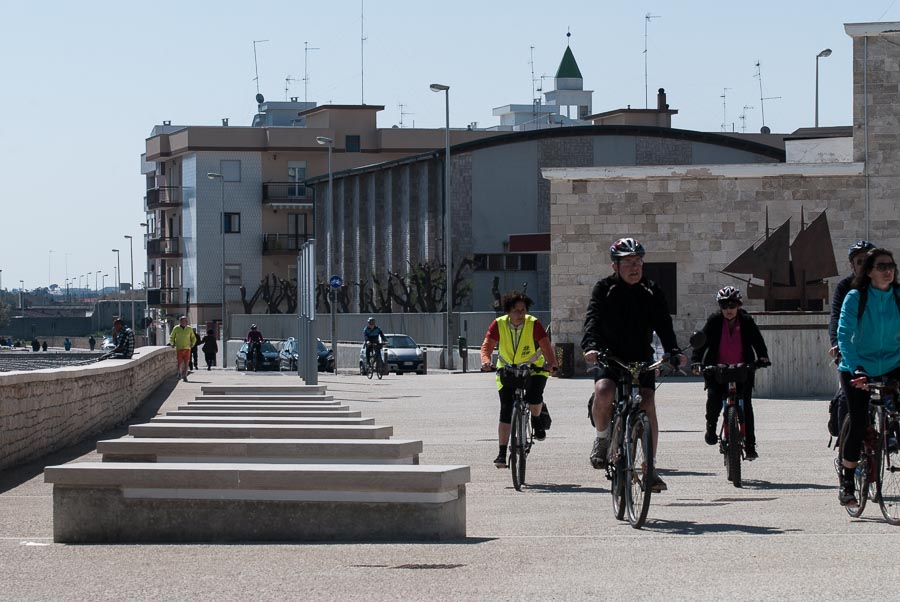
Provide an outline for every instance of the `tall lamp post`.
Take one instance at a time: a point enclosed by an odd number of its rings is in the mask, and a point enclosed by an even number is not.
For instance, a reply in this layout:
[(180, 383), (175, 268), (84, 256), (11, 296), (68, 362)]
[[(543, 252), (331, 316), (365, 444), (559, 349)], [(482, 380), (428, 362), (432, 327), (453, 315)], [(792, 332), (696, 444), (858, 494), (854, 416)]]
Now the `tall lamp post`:
[(222, 287), (221, 315), (222, 323), (222, 367), (224, 370), (227, 366), (226, 337), (226, 283), (225, 254), (225, 212), (224, 189), (224, 179), (221, 173), (208, 172), (206, 177), (210, 180), (220, 179), (221, 189), (221, 214), (220, 218), (221, 238), (221, 255), (222, 269), (221, 273)]
[(82, 279), (86, 276), (84, 275), (79, 275), (79, 298), (82, 303), (84, 300), (84, 295), (82, 283)]
[(815, 127), (819, 127), (819, 59), (829, 57), (832, 53), (832, 49), (826, 48), (816, 55), (816, 65), (815, 88)]
[(85, 286), (87, 290), (90, 290), (89, 278), (92, 273), (93, 272), (87, 272), (85, 282)]
[(134, 291), (134, 275), (133, 268), (134, 270), (133, 255), (133, 238), (130, 234), (123, 237), (129, 241), (130, 249), (130, 259), (131, 263), (130, 278), (130, 287), (131, 309), (131, 327), (134, 331), (136, 329), (135, 318)]
[(19, 291), (20, 301), (20, 309), (24, 309), (24, 281), (20, 279), (20, 287)]
[(445, 169), (444, 180), (444, 202), (445, 208), (444, 221), (444, 228), (446, 279), (446, 300), (447, 306), (446, 311), (445, 334), (447, 365), (448, 370), (454, 369), (451, 339), (451, 316), (453, 304), (453, 293), (451, 239), (450, 167), (450, 136), (449, 113), (449, 85), (435, 84), (430, 84), (430, 89), (434, 92), (445, 92), (445, 152), (444, 165)]
[(117, 257), (116, 272), (117, 298), (118, 298), (118, 315), (117, 317), (121, 319), (122, 315), (121, 302), (121, 279), (120, 256), (120, 251), (117, 249), (112, 249), (112, 252), (116, 253)]
[[(147, 337), (147, 343), (149, 346), (149, 335), (150, 313), (148, 292), (149, 284), (149, 270), (146, 265), (145, 268), (143, 282), (143, 286), (145, 293), (145, 308), (144, 325), (145, 337)], [(139, 225), (145, 228), (145, 250), (149, 236), (149, 220), (148, 222), (140, 223)]]
[[(326, 222), (325, 226), (326, 244), (326, 281), (330, 281), (331, 276), (334, 275), (333, 254), (333, 180), (332, 157), (334, 142), (332, 138), (321, 136), (315, 138), (318, 144), (328, 146), (328, 190), (326, 206)], [(332, 294), (331, 305), (331, 345), (335, 361), (335, 374), (337, 374), (337, 363), (338, 351), (336, 343), (336, 289), (331, 288)]]

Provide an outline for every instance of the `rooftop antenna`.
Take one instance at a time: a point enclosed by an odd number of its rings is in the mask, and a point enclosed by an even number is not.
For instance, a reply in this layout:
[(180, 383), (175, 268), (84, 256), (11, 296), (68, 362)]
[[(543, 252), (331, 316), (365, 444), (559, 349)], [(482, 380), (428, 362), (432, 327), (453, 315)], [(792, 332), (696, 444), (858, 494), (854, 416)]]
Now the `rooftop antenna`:
[(404, 128), (404, 117), (408, 115), (414, 115), (414, 113), (404, 111), (404, 107), (408, 106), (402, 103), (399, 103), (400, 117), (400, 121), (399, 126), (401, 129)]
[(308, 84), (309, 80), (308, 71), (308, 55), (309, 51), (313, 50), (320, 50), (320, 48), (312, 47), (308, 47), (308, 42), (304, 42), (304, 79), (303, 77), (304, 85), (304, 102), (308, 102)]
[(761, 114), (762, 126), (760, 131), (765, 134), (770, 133), (770, 129), (765, 126), (764, 103), (765, 100), (779, 99), (782, 97), (763, 97), (763, 88), (761, 70), (761, 64), (759, 60), (755, 63), (756, 71), (754, 77), (758, 78), (759, 82), (760, 94)]
[(533, 115), (534, 120), (537, 116), (537, 109), (536, 111), (537, 104), (536, 89), (535, 82), (536, 82), (534, 70), (534, 61), (533, 56), (535, 47), (532, 44), (530, 47), (530, 60), (529, 62), (531, 70), (532, 97)]
[(741, 115), (739, 117), (742, 123), (742, 133), (746, 133), (746, 127), (747, 111), (754, 109), (754, 106), (744, 105)]
[(364, 0), (361, 0), (361, 104), (364, 105), (364, 44), (367, 39), (364, 32)]
[(258, 68), (257, 55), (256, 44), (261, 43), (267, 42), (270, 40), (253, 40), (254, 59), (255, 75), (254, 81), (256, 82), (257, 96), (260, 93), (259, 84)]
[(727, 131), (727, 108), (726, 101), (727, 91), (732, 89), (731, 88), (723, 88), (723, 93), (720, 97), (722, 98), (723, 108), (723, 121), (721, 127), (723, 132)]
[(289, 86), (291, 82), (301, 81), (295, 78), (292, 78), (289, 74), (285, 79), (285, 101), (289, 101)]
[(644, 58), (645, 93), (645, 109), (649, 109), (648, 90), (648, 26), (651, 19), (656, 18), (661, 18), (661, 16), (654, 15), (647, 13), (644, 18), (645, 18), (644, 51), (643, 50)]

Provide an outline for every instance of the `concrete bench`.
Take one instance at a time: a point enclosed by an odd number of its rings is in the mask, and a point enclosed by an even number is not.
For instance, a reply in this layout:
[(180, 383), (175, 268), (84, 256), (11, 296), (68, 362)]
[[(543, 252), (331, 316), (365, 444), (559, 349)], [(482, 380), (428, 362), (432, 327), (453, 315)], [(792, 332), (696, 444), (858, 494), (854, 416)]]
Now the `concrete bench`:
[(258, 416), (186, 416), (165, 414), (167, 415), (153, 417), (150, 422), (156, 423), (193, 424), (199, 423), (214, 424), (254, 425), (259, 424), (304, 425), (374, 425), (374, 418), (364, 418), (360, 417), (352, 418), (340, 417), (342, 418), (328, 417), (317, 418), (307, 417)]
[(385, 439), (374, 440), (332, 439), (202, 439), (180, 438), (143, 438), (124, 437), (117, 439), (97, 442), (97, 449), (104, 461), (153, 462), (217, 462), (355, 464), (418, 464), (423, 445), (421, 441)]
[(201, 403), (190, 402), (176, 406), (178, 410), (197, 410), (206, 411), (225, 410), (248, 411), (349, 411), (350, 407), (346, 405), (312, 405), (274, 404), (250, 404), (236, 403), (232, 404), (224, 403)]
[(228, 404), (255, 405), (293, 405), (304, 406), (308, 405), (313, 406), (336, 406), (346, 402), (330, 400), (317, 400), (313, 399), (305, 400), (276, 399), (272, 400), (266, 399), (248, 399), (241, 397), (222, 397), (218, 399), (212, 399), (200, 397), (190, 401), (186, 403), (197, 404), (215, 404), (219, 405)]
[(264, 410), (256, 409), (203, 409), (187, 408), (165, 413), (169, 416), (229, 416), (236, 417), (245, 416), (250, 417), (254, 416), (261, 417), (304, 417), (317, 418), (337, 417), (356, 418), (361, 417), (361, 411), (339, 410), (308, 410), (286, 409), (268, 409)]
[(354, 425), (325, 425), (227, 424), (193, 423), (184, 424), (162, 423), (143, 423), (129, 426), (128, 434), (135, 437), (213, 438), (294, 439), (389, 439), (393, 433), (393, 426)]
[(310, 395), (315, 394), (322, 395), (326, 393), (326, 385), (203, 385), (200, 392), (204, 395), (258, 395), (271, 394), (294, 395)]
[(469, 466), (431, 466), (166, 463), (72, 463), (45, 468), (45, 482), (53, 484), (53, 539), (58, 543), (310, 541), (392, 541), (461, 539), (466, 536), (465, 485), (471, 479)]
[(196, 401), (212, 401), (221, 402), (225, 401), (270, 402), (299, 402), (322, 403), (332, 402), (337, 403), (334, 399), (333, 395), (273, 395), (233, 394), (231, 395), (203, 395), (194, 397)]

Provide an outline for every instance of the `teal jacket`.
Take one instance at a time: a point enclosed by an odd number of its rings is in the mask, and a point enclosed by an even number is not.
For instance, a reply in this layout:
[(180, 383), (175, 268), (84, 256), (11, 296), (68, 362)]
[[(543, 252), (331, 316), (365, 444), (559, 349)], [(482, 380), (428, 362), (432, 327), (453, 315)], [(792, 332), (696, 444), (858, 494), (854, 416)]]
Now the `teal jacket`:
[(860, 292), (856, 289), (849, 291), (843, 303), (838, 324), (837, 337), (842, 358), (839, 370), (846, 372), (854, 372), (859, 366), (870, 376), (881, 376), (900, 366), (900, 311), (894, 298), (895, 290), (882, 291), (869, 285), (863, 318), (858, 319)]

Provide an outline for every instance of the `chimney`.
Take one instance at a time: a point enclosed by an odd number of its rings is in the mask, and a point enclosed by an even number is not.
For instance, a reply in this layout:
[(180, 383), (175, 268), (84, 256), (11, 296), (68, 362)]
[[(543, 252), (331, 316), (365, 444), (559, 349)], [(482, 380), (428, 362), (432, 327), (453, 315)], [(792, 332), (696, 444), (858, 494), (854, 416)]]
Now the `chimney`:
[(666, 102), (666, 94), (664, 88), (658, 88), (658, 104), (657, 109), (659, 112), (668, 111), (669, 106)]
[(229, 124), (229, 118), (222, 118), (222, 125), (223, 127), (227, 127)]

